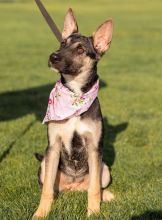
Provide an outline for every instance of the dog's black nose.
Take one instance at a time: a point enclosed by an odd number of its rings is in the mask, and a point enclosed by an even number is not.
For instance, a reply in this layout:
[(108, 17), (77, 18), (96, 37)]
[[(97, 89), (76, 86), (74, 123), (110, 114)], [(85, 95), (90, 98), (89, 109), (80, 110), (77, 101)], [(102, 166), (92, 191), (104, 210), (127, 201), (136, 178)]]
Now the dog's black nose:
[(53, 52), (50, 56), (50, 60), (53, 64), (54, 63), (61, 61), (61, 59), (59, 55), (60, 54), (54, 53)]

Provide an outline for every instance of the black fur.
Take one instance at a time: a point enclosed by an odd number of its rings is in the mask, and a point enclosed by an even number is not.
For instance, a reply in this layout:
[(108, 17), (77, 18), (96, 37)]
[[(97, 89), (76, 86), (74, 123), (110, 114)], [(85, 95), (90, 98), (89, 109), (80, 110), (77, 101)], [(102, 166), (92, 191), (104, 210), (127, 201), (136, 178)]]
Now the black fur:
[(95, 84), (98, 79), (97, 70), (97, 62), (96, 62), (91, 70), (91, 73), (87, 79), (83, 87), (81, 88), (82, 92), (86, 93), (87, 92), (91, 89), (91, 87)]
[(59, 167), (59, 169), (68, 175), (74, 177), (80, 177), (88, 173), (88, 154), (87, 154), (85, 146), (84, 147), (83, 142), (81, 136), (75, 131), (72, 139), (71, 146), (71, 154), (68, 154), (64, 145), (65, 144), (62, 144), (60, 160)]

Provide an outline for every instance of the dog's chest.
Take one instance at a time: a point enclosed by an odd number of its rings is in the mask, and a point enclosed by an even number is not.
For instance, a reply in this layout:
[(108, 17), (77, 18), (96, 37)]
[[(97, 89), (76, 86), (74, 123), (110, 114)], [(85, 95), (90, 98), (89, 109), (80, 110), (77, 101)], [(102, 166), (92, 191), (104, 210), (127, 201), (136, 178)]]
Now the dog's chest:
[(73, 140), (74, 135), (77, 133), (78, 137), (82, 137), (83, 134), (87, 132), (93, 132), (91, 126), (85, 120), (81, 120), (80, 116), (76, 116), (78, 117), (72, 117), (72, 118), (65, 121), (55, 122), (53, 122), (49, 123), (48, 128), (49, 141), (53, 143), (58, 135), (61, 139), (61, 143), (62, 142), (66, 150), (66, 151), (70, 153), (71, 149), (71, 144)]
[(71, 152), (73, 147), (74, 147), (75, 143), (78, 144), (78, 142), (85, 142), (82, 139), (83, 134), (90, 130), (90, 128), (86, 122), (80, 120), (80, 117), (76, 117), (69, 119), (67, 123), (66, 122), (62, 128), (62, 132), (63, 131), (61, 135), (62, 142), (65, 147), (66, 151), (69, 153)]
[(77, 132), (75, 130), (72, 136), (69, 140), (69, 142), (65, 143), (64, 140), (62, 142), (60, 160), (59, 167), (62, 171), (68, 175), (75, 177), (79, 177), (86, 173), (88, 170), (88, 157), (87, 148), (85, 144), (84, 138), (79, 134)]
[(62, 143), (61, 147), (61, 151), (59, 168), (64, 172), (69, 175), (76, 177), (80, 176), (87, 172), (88, 170), (88, 158), (87, 149), (83, 135), (87, 132), (93, 132), (91, 126), (87, 122), (80, 119), (80, 117), (73, 117), (66, 122), (64, 123), (59, 123), (53, 124), (54, 127), (53, 134), (61, 137), (61, 143)]

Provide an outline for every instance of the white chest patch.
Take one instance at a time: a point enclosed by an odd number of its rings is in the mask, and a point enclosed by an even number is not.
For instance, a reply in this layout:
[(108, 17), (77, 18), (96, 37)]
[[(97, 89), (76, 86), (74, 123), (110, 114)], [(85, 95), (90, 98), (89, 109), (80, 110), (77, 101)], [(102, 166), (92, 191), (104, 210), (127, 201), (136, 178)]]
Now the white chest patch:
[(85, 121), (80, 119), (80, 116), (77, 117), (73, 117), (70, 119), (66, 121), (62, 122), (57, 122), (51, 121), (48, 126), (48, 129), (49, 141), (51, 144), (54, 143), (56, 136), (60, 136), (62, 141), (63, 142), (66, 149), (70, 154), (71, 144), (71, 143), (73, 136), (75, 130), (79, 135), (81, 135), (87, 132), (87, 131), (91, 131), (91, 126)]

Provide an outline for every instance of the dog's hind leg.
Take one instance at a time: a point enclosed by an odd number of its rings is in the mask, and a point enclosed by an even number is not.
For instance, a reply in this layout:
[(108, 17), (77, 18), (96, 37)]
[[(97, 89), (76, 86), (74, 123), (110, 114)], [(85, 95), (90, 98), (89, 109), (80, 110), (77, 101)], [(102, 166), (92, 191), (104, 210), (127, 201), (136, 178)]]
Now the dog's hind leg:
[(104, 188), (105, 188), (109, 185), (110, 181), (110, 172), (108, 166), (103, 162), (102, 162), (101, 177), (101, 187)]
[(101, 197), (102, 201), (112, 201), (110, 200), (114, 199), (114, 195), (109, 191), (105, 189), (103, 188), (105, 188), (109, 185), (110, 181), (110, 172), (108, 166), (104, 163), (102, 163), (101, 179), (101, 185), (103, 189), (101, 193)]

